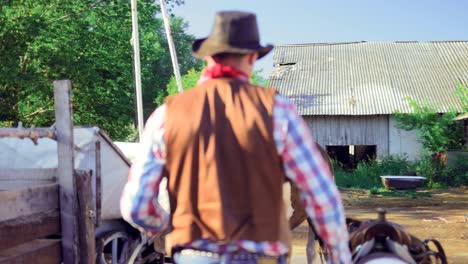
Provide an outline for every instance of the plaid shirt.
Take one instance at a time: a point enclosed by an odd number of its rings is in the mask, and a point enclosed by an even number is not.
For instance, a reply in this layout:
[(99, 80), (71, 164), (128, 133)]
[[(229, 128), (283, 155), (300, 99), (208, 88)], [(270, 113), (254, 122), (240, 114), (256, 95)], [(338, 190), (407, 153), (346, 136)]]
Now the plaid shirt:
[[(345, 223), (345, 216), (339, 193), (330, 173), (311, 136), (308, 128), (291, 101), (281, 95), (276, 95), (273, 110), (274, 138), (278, 153), (282, 158), (287, 177), (299, 187), (306, 211), (319, 235), (329, 248), (331, 255), (331, 263), (351, 263), (351, 257), (348, 247), (348, 234)], [(168, 214), (159, 205), (157, 201), (159, 188), (162, 178), (162, 171), (165, 164), (165, 158), (164, 127), (166, 107), (164, 105), (155, 110), (147, 122), (141, 142), (141, 154), (131, 168), (128, 182), (124, 189), (121, 200), (121, 212), (124, 219), (142, 231), (156, 234), (166, 227), (169, 220)], [(201, 250), (216, 252), (233, 252), (241, 250), (275, 256), (284, 254), (288, 252), (288, 248), (280, 242), (274, 241), (257, 242), (249, 241), (237, 241), (227, 245), (220, 245), (203, 239), (194, 241), (184, 246)]]

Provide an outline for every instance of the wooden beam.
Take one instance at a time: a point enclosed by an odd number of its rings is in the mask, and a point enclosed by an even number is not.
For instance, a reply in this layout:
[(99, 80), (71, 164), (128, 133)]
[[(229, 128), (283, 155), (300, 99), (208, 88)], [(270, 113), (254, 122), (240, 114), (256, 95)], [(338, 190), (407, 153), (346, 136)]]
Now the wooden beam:
[(39, 186), (10, 191), (0, 191), (0, 199), (1, 203), (0, 210), (0, 222), (46, 211), (55, 210), (59, 208), (58, 188), (57, 184), (48, 184)]
[(102, 174), (101, 153), (101, 144), (99, 140), (98, 139), (95, 143), (95, 158), (96, 162), (95, 173), (95, 184), (96, 197), (95, 195), (96, 210), (95, 225), (98, 226), (100, 225), (101, 218), (101, 214), (102, 192)]
[(76, 187), (74, 179), (73, 132), (72, 106), (71, 99), (71, 82), (68, 80), (62, 80), (58, 81), (54, 81), (54, 92), (56, 128), (58, 159), (58, 166), (57, 171), (58, 177), (58, 181), (60, 188), (60, 212), (62, 236), (62, 245), (63, 259), (64, 263), (69, 264), (79, 263), (78, 252), (77, 248), (78, 244), (77, 207)]
[(34, 180), (41, 181), (45, 180), (49, 181), (53, 181), (57, 180), (57, 168), (0, 168), (0, 180)]
[(35, 240), (25, 244), (6, 250), (0, 252), (0, 264), (7, 264), (30, 263), (53, 264), (57, 264), (61, 263), (61, 247), (60, 240), (56, 239), (42, 239), (38, 240)]
[(8, 221), (0, 222), (0, 251), (5, 249), (14, 247), (23, 243), (31, 241), (40, 238), (44, 238), (51, 235), (60, 234), (60, 222), (58, 209), (39, 213), (38, 214), (30, 215), (14, 219)]
[(75, 170), (75, 176), (77, 189), (78, 207), (79, 239), (79, 248), (78, 248), (80, 263), (87, 264), (94, 264), (96, 259), (95, 254), (96, 245), (95, 244), (95, 220), (94, 203), (92, 185), (92, 172), (89, 170)]
[(27, 187), (31, 187), (55, 183), (57, 181), (56, 168), (0, 168), (0, 191), (7, 190), (18, 190), (23, 189)]
[[(27, 188), (31, 188), (41, 186), (48, 185), (56, 183), (55, 181), (41, 180), (37, 181), (25, 180), (18, 180), (12, 181), (4, 180), (0, 180), (0, 191), (16, 191), (21, 190)], [(58, 188), (57, 191), (58, 192)]]
[(0, 129), (0, 138), (3, 137), (14, 137), (23, 139), (25, 138), (30, 138), (36, 146), (38, 143), (38, 139), (41, 138), (46, 138), (55, 139), (55, 130), (50, 128), (24, 128), (20, 124), (18, 128), (4, 128)]

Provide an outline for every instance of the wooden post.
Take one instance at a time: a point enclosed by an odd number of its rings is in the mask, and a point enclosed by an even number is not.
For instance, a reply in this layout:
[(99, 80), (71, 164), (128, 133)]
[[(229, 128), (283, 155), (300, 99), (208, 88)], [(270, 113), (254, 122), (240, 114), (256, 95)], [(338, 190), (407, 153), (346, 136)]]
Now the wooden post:
[(71, 82), (68, 80), (61, 80), (59, 81), (54, 81), (54, 93), (57, 143), (58, 161), (58, 166), (57, 170), (59, 187), (60, 201), (60, 212), (62, 239), (62, 246), (63, 262), (66, 264), (72, 264), (79, 263), (78, 247), (77, 204), (76, 188), (74, 178), (73, 133), (72, 105), (71, 100)]
[(75, 176), (77, 189), (78, 205), (78, 228), (80, 236), (79, 239), (79, 246), (78, 250), (80, 258), (80, 263), (85, 264), (94, 264), (96, 259), (95, 254), (95, 226), (94, 224), (96, 215), (94, 211), (92, 183), (92, 172), (89, 170), (75, 170)]
[(98, 226), (100, 225), (101, 217), (102, 186), (101, 179), (101, 174), (102, 176), (101, 169), (101, 145), (99, 140), (98, 139), (95, 143), (95, 160), (96, 164), (95, 169), (95, 180), (96, 186), (95, 184), (96, 195), (95, 199), (96, 203), (96, 210), (95, 225)]

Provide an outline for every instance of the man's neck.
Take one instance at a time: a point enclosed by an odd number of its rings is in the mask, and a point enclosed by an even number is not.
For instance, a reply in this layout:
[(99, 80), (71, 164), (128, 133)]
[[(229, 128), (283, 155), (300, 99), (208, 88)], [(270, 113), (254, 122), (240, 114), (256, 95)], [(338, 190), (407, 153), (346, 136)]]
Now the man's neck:
[(207, 60), (207, 67), (210, 67), (211, 65), (218, 64), (225, 66), (229, 66), (232, 67), (241, 72), (244, 73), (250, 78), (251, 74), (251, 70), (248, 69), (251, 68), (247, 65), (246, 64), (244, 61), (236, 59), (224, 59), (226, 60), (219, 61), (211, 60)]

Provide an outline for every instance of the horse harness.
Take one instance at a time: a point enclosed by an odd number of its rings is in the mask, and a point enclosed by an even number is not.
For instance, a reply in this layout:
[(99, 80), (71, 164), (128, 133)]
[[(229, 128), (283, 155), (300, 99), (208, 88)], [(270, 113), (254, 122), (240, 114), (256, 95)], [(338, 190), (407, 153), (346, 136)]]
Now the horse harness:
[[(446, 264), (447, 260), (443, 249), (440, 243), (434, 239), (429, 239), (422, 241), (404, 230), (402, 226), (385, 220), (386, 211), (382, 209), (378, 209), (378, 220), (370, 220), (362, 222), (351, 218), (347, 218), (348, 231), (350, 234), (349, 239), (349, 244), (353, 257), (353, 262), (357, 264), (366, 263), (371, 260), (388, 256), (396, 257), (407, 263), (419, 263), (423, 264), (438, 263)], [(436, 248), (436, 251), (430, 248), (430, 243), (433, 243)]]

